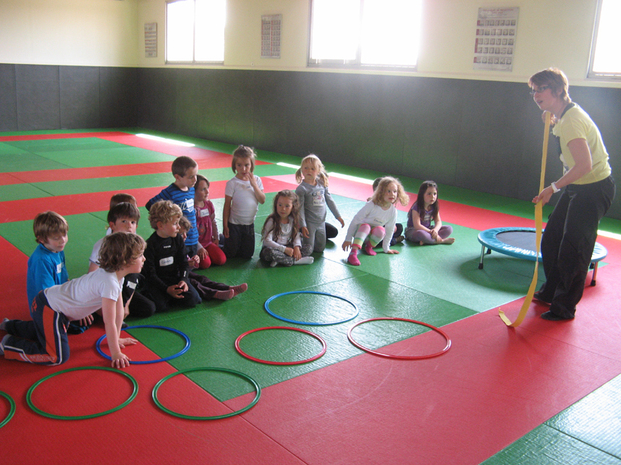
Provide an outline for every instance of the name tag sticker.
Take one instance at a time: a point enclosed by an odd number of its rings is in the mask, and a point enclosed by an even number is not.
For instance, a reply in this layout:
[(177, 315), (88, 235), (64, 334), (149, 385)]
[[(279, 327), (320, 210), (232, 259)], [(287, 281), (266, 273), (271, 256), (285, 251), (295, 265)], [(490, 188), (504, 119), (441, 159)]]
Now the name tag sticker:
[(160, 259), (159, 263), (161, 267), (172, 265), (174, 262), (174, 257), (170, 256), (172, 257), (168, 257)]

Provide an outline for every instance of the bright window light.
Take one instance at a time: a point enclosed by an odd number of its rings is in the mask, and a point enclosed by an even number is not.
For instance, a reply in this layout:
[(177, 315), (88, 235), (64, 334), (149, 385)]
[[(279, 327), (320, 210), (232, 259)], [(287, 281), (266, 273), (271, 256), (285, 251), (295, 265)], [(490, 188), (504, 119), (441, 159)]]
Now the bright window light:
[(180, 1), (167, 4), (167, 12), (166, 43), (167, 41), (166, 53), (168, 61), (193, 61), (194, 7), (194, 3), (190, 1)]
[(226, 0), (178, 0), (167, 2), (166, 7), (166, 58), (167, 62), (193, 63), (198, 62), (224, 62), (224, 36), (226, 20)]
[(421, 2), (413, 0), (365, 0), (362, 21), (361, 46), (361, 61), (365, 64), (416, 66), (418, 57), (421, 16)]
[(141, 133), (137, 133), (136, 136), (139, 137), (157, 141), (165, 143), (187, 147), (193, 147), (196, 145), (195, 144), (184, 142), (152, 135)]
[(224, 61), (224, 44), (226, 16), (226, 1), (220, 0), (197, 0), (196, 7), (195, 57), (196, 61), (211, 61), (220, 62)]
[(350, 175), (348, 175), (336, 172), (328, 172), (329, 176), (344, 179), (353, 181), (366, 184), (371, 185), (373, 184), (373, 180), (368, 179)]
[[(353, 181), (366, 184), (371, 185), (373, 184), (373, 180), (368, 179), (350, 175), (343, 174), (336, 172), (328, 172), (328, 175), (331, 177), (339, 178)], [(301, 166), (297, 165), (291, 164), (284, 162), (277, 162), (276, 164), (280, 166), (291, 168), (296, 170)]]
[(280, 166), (291, 168), (296, 170), (301, 166), (297, 165), (291, 164), (283, 162), (278, 162), (276, 163), (279, 167)]
[(600, 0), (598, 17), (596, 21), (590, 76), (612, 76), (621, 77), (621, 53), (619, 50), (619, 23), (621, 20), (621, 0)]
[(311, 58), (319, 60), (356, 60), (359, 38), (359, 32), (360, 0), (313, 0)]
[(617, 240), (621, 240), (621, 235), (619, 234), (614, 233), (602, 230), (598, 230), (598, 235), (608, 237)]
[(311, 29), (311, 36), (309, 56), (309, 64), (344, 65), (358, 65), (415, 67), (417, 63), (420, 38), (422, 11), (422, 0), (312, 0)]

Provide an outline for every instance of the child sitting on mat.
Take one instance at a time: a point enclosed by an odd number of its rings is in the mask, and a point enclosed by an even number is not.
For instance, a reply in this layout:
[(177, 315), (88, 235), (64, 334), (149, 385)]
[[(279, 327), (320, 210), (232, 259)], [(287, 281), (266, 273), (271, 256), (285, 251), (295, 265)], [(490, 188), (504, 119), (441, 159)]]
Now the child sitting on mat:
[(145, 252), (146, 259), (143, 271), (146, 282), (146, 294), (155, 303), (157, 313), (169, 310), (171, 306), (178, 305), (187, 308), (191, 308), (201, 303), (201, 298), (189, 280), (188, 274), (190, 270), (183, 238), (179, 233), (180, 228), (179, 221), (183, 214), (180, 207), (169, 200), (162, 200), (152, 204), (149, 213), (149, 222), (155, 231), (147, 240), (147, 246)]
[[(210, 280), (205, 276), (198, 274), (190, 270), (188, 276), (191, 284), (195, 287), (202, 299), (207, 300), (215, 299), (222, 300), (228, 300), (244, 292), (248, 289), (248, 285), (245, 283), (235, 286), (230, 286), (226, 284), (215, 282)], [(183, 216), (179, 222), (179, 233), (184, 241), (191, 226), (188, 220)], [(188, 257), (188, 262), (191, 268), (196, 268), (196, 257)]]
[(195, 198), (196, 224), (198, 232), (198, 240), (200, 245), (206, 252), (200, 257), (199, 269), (205, 269), (212, 265), (222, 265), (226, 263), (226, 256), (223, 251), (219, 246), (218, 231), (216, 220), (215, 209), (212, 202), (209, 199), (209, 192), (210, 184), (206, 177), (197, 174), (197, 181), (195, 185)]
[[(315, 260), (310, 256), (304, 256), (301, 250), (302, 244), (299, 222), (298, 210), (299, 206), (297, 194), (290, 190), (284, 190), (277, 193), (273, 202), (273, 213), (267, 217), (262, 230), (263, 244), (260, 254), (261, 260), (270, 263), (271, 268), (279, 264), (286, 266), (312, 264)], [(308, 250), (309, 255), (313, 250)]]
[[(405, 240), (405, 237), (402, 235), (404, 230), (402, 223), (396, 223), (394, 231), (392, 241), (391, 239), (390, 245), (392, 246), (396, 244), (401, 243)], [(376, 190), (382, 177), (377, 177), (374, 181), (372, 185), (373, 191)], [(379, 247), (383, 245), (383, 241), (382, 241), (375, 247)], [(367, 200), (367, 202), (371, 200), (371, 196)]]
[[(134, 196), (130, 194), (126, 193), (118, 193), (112, 195), (110, 199), (109, 210), (110, 210), (120, 203), (126, 202), (131, 204), (138, 208), (137, 202)], [(111, 234), (112, 230), (108, 227), (106, 234), (107, 235)]]
[(442, 224), (440, 217), (438, 200), (437, 185), (434, 181), (426, 181), (421, 184), (416, 201), (412, 206), (408, 214), (408, 221), (405, 235), (407, 240), (423, 245), (430, 244), (454, 244), (455, 238), (449, 237), (453, 231), (451, 226)]
[(255, 161), (256, 156), (252, 148), (241, 145), (233, 152), (232, 167), (235, 176), (225, 184), (225, 201), (223, 209), (223, 250), (228, 258), (237, 257), (248, 259), (252, 257), (255, 247), (255, 240), (254, 223), (259, 204), (263, 204), (266, 198), (263, 189), (263, 185), (260, 177), (254, 175)]
[(363, 249), (369, 255), (377, 255), (373, 249), (382, 240), (384, 253), (391, 254), (398, 254), (399, 252), (389, 248), (394, 233), (397, 216), (396, 202), (398, 201), (405, 206), (409, 203), (409, 199), (398, 179), (391, 177), (384, 177), (380, 181), (370, 200), (353, 218), (347, 232), (346, 239), (342, 246), (343, 250), (351, 249), (347, 262), (355, 266), (359, 266), (358, 250)]
[(15, 360), (44, 365), (59, 365), (67, 361), (70, 353), (67, 337), (66, 328), (69, 321), (77, 321), (85, 318), (101, 308), (113, 368), (123, 368), (129, 366), (129, 358), (121, 352), (125, 345), (137, 343), (133, 338), (120, 338), (124, 313), (121, 289), (124, 276), (130, 273), (139, 273), (144, 262), (145, 241), (133, 233), (114, 233), (104, 238), (99, 257), (100, 269), (59, 285), (52, 286), (38, 293), (31, 307), (32, 321), (12, 320), (4, 319), (0, 325), (0, 329), (8, 332), (0, 342), (0, 354), (4, 354), (6, 359)]

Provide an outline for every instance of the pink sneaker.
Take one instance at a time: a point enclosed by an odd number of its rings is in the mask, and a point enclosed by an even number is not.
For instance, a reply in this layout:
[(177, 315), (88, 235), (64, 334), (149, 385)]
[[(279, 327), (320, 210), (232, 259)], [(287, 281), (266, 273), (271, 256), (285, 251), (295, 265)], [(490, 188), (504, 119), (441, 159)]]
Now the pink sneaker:
[(348, 258), (348, 263), (354, 266), (360, 266), (360, 262), (358, 258), (357, 253), (350, 253), (349, 257)]

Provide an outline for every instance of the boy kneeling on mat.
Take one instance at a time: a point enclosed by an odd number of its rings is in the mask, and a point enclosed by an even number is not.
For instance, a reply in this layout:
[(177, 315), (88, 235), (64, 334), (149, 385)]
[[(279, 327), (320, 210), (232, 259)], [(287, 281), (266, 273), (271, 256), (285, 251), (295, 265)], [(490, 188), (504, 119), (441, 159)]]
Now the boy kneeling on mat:
[(121, 368), (129, 366), (131, 360), (120, 351), (127, 345), (136, 343), (136, 339), (120, 337), (124, 314), (123, 302), (121, 291), (124, 278), (128, 273), (140, 273), (144, 262), (145, 240), (133, 233), (118, 232), (105, 237), (102, 244), (99, 256), (100, 269), (59, 285), (53, 286), (38, 293), (32, 305), (31, 311), (32, 321), (12, 320), (4, 319), (0, 324), (0, 329), (8, 332), (0, 342), (0, 354), (4, 354), (5, 358), (43, 365), (60, 365), (69, 359), (69, 348), (66, 330), (69, 321), (81, 320), (101, 308), (107, 339), (112, 361), (112, 367)]

